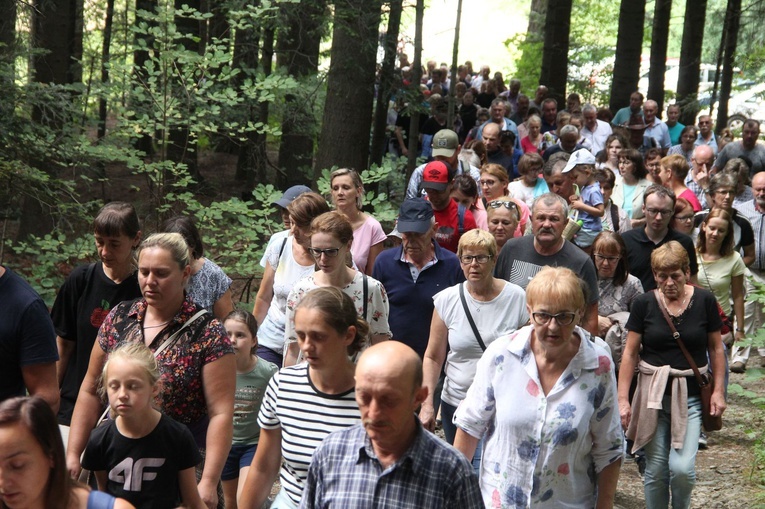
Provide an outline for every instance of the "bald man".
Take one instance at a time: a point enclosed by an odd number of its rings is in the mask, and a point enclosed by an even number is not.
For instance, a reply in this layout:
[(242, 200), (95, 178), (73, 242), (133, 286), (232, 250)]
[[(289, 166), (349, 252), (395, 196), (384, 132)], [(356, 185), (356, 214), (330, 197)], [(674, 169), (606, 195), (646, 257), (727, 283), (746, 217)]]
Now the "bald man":
[(484, 508), (477, 477), (472, 466), (461, 453), (422, 428), (414, 412), (427, 396), (427, 388), (422, 385), (422, 361), (412, 349), (400, 342), (390, 341), (372, 346), (363, 353), (358, 362), (356, 372), (356, 397), (361, 413), (362, 423), (342, 431), (330, 434), (315, 452), (310, 466), (300, 508), (400, 508), (405, 509), (436, 508)]
[(707, 201), (707, 193), (712, 169), (715, 162), (715, 155), (713, 149), (707, 145), (699, 145), (694, 148), (691, 159), (691, 168), (685, 180), (685, 184), (696, 196), (703, 210), (708, 208)]

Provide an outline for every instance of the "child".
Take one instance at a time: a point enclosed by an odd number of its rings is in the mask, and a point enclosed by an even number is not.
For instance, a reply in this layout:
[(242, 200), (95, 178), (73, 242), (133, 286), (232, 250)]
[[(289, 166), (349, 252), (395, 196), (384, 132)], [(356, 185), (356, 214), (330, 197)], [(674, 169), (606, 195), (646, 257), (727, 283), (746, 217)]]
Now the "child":
[(483, 207), (483, 202), (479, 200), (478, 187), (474, 179), (469, 174), (461, 174), (454, 177), (452, 184), (452, 189), (451, 196), (457, 203), (462, 205), (473, 214), (477, 226), (481, 229), (488, 230), (487, 212)]
[(614, 203), (612, 202), (611, 197), (615, 183), (615, 174), (606, 167), (602, 169), (597, 169), (594, 175), (597, 182), (599, 183), (604, 203), (604, 214), (601, 220), (603, 231), (613, 231), (621, 234), (631, 229), (631, 223), (626, 213)]
[(100, 490), (125, 499), (137, 507), (162, 509), (177, 508), (180, 504), (193, 509), (207, 509), (198, 493), (194, 467), (202, 460), (189, 428), (160, 413), (151, 404), (160, 391), (160, 373), (154, 354), (141, 342), (127, 342), (112, 351), (103, 369), (99, 392), (102, 396), (107, 395), (111, 414), (115, 418), (93, 429), (82, 460), (82, 467), (94, 471)]
[(226, 509), (237, 509), (237, 493), (241, 491), (241, 485), (245, 481), (258, 444), (260, 431), (257, 419), (265, 390), (270, 379), (279, 370), (276, 365), (254, 355), (257, 345), (257, 324), (253, 315), (246, 311), (234, 310), (224, 320), (224, 327), (235, 351), (237, 372), (234, 414), (234, 426), (232, 447), (221, 475)]
[(570, 197), (571, 208), (579, 211), (579, 218), (582, 222), (582, 226), (574, 240), (575, 244), (589, 254), (593, 241), (602, 228), (601, 218), (604, 214), (604, 202), (599, 183), (595, 179), (594, 174), (596, 159), (587, 149), (581, 149), (574, 152), (563, 170), (563, 173), (571, 172), (571, 177), (580, 189), (580, 196), (574, 195)]
[(542, 157), (536, 153), (530, 152), (523, 155), (518, 162), (518, 171), (520, 178), (515, 180), (508, 185), (509, 192), (514, 198), (522, 200), (529, 207), (533, 205), (534, 198), (549, 191), (546, 181), (540, 177), (544, 164)]

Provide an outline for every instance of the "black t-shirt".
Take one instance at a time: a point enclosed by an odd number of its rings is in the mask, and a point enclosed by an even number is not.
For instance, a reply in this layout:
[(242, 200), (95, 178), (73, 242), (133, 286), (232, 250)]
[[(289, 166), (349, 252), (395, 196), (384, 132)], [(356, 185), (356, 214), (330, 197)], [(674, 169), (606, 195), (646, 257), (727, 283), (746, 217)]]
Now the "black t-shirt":
[(99, 327), (110, 310), (120, 302), (133, 300), (141, 296), (136, 273), (131, 274), (128, 278), (118, 284), (105, 276), (101, 262), (80, 266), (74, 269), (60, 289), (51, 312), (51, 316), (57, 335), (66, 340), (74, 343), (74, 349), (67, 365), (61, 389), (61, 403), (58, 419), (61, 424), (69, 425), (74, 405), (82, 382), (87, 371), (91, 352)]
[[(640, 354), (641, 359), (654, 366), (670, 365), (674, 369), (685, 370), (690, 369), (690, 365), (675, 340), (659, 306), (654, 292), (650, 291), (639, 296), (632, 302), (630, 315), (626, 325), (627, 329), (642, 335), (642, 350)], [(695, 287), (691, 300), (683, 314), (673, 320), (682, 340), (698, 367), (707, 365), (708, 333), (722, 329), (722, 324), (714, 295), (707, 290)], [(687, 377), (689, 395), (699, 395), (699, 388), (694, 376)]]
[(424, 135), (435, 135), (439, 131), (445, 128), (447, 126), (438, 122), (435, 117), (431, 116), (430, 115), (420, 129), (420, 133)]
[[(409, 130), (410, 126), (411, 118), (406, 110), (402, 110), (402, 111), (398, 113), (395, 125), (402, 129), (402, 137), (407, 145), (408, 148), (409, 138)], [(421, 132), (422, 127), (427, 119), (427, 115), (421, 114), (420, 119), (419, 127)]]
[(471, 129), (476, 126), (478, 107), (474, 104), (468, 106), (462, 104), (459, 108), (459, 113), (462, 123), (459, 135), (463, 141)]
[(496, 94), (490, 93), (480, 93), (475, 96), (475, 102), (482, 107), (487, 109), (491, 107), (492, 101), (496, 98)]
[(698, 271), (695, 249), (692, 239), (687, 235), (670, 228), (664, 238), (656, 244), (648, 238), (645, 232), (645, 227), (630, 229), (622, 235), (624, 241), (627, 248), (627, 256), (631, 274), (639, 278), (645, 292), (655, 289), (656, 285), (651, 266), (651, 255), (653, 250), (673, 240), (678, 241), (686, 250), (689, 256), (690, 270), (691, 275), (695, 275)]
[(155, 429), (146, 436), (138, 439), (127, 438), (118, 431), (115, 421), (111, 421), (93, 430), (82, 460), (82, 467), (92, 471), (106, 471), (108, 479), (106, 492), (114, 496), (124, 498), (135, 506), (144, 509), (169, 509), (178, 507), (181, 503), (178, 476), (180, 471), (196, 466), (201, 460), (201, 455), (188, 428), (163, 414)]

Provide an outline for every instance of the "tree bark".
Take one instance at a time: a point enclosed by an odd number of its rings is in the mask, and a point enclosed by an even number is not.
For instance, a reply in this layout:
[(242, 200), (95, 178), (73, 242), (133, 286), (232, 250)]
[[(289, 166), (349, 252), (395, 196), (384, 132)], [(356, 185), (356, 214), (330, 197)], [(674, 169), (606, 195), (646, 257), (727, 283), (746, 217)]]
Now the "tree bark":
[[(287, 73), (302, 82), (307, 82), (306, 78), (313, 77), (317, 74), (321, 40), (325, 34), (328, 15), (327, 0), (315, 0), (309, 2), (293, 3), (285, 2), (281, 3), (276, 46), (277, 66), (286, 68)], [(311, 172), (317, 124), (313, 109), (307, 106), (312, 103), (312, 98), (308, 97), (313, 87), (302, 90), (303, 94), (286, 94), (282, 124), (282, 134), (278, 158), (277, 186), (282, 190), (298, 184), (305, 184)]]
[[(135, 77), (137, 83), (146, 83), (148, 79), (148, 75), (145, 66), (149, 59), (149, 49), (154, 48), (154, 37), (148, 33), (146, 34), (136, 34), (133, 56), (134, 62), (133, 70)], [(137, 11), (144, 11), (155, 14), (157, 6), (157, 0), (135, 0), (136, 18), (136, 23), (144, 23), (148, 24), (150, 28), (157, 23), (152, 19), (143, 17)], [(139, 136), (134, 142), (136, 148), (148, 156), (153, 155), (155, 151), (153, 143), (155, 130), (153, 126), (146, 126), (150, 132)], [(136, 103), (131, 105), (133, 109), (140, 110), (152, 108), (147, 104)], [(144, 47), (148, 49), (141, 49)]]
[(681, 113), (680, 122), (686, 125), (693, 124), (699, 109), (697, 98), (700, 76), (700, 69), (707, 0), (686, 0), (686, 6), (680, 58), (677, 92), (677, 100), (681, 107)]
[(425, 9), (424, 0), (417, 0), (416, 6), (415, 27), (414, 58), (412, 68), (412, 94), (409, 104), (410, 124), (409, 128), (408, 155), (406, 178), (405, 182), (408, 182), (415, 168), (418, 151), (418, 146), (420, 115), (417, 104), (421, 97), (419, 90), (422, 74), (422, 50), (423, 44), (422, 40), (423, 32), (424, 10)]
[(16, 46), (16, 33), (15, 29), (16, 19), (16, 0), (0, 0), (0, 90), (2, 90), (4, 95), (4, 100), (0, 102), (0, 115), (5, 119), (11, 118), (15, 102), (12, 97), (15, 95), (15, 86), (14, 81), (15, 73), (14, 58)]
[[(258, 66), (258, 54), (260, 47), (260, 29), (253, 27), (236, 30), (234, 45), (233, 67), (241, 71), (238, 76), (237, 83), (241, 85), (246, 76), (253, 74)], [(235, 179), (244, 183), (246, 188), (242, 193), (242, 199), (245, 199), (253, 187), (255, 182), (259, 164), (257, 148), (258, 139), (257, 133), (247, 132), (239, 147)], [(260, 110), (257, 104), (248, 103), (245, 121), (258, 122)]]
[[(104, 31), (103, 36), (101, 66), (101, 83), (106, 85), (109, 81), (110, 42), (111, 43), (112, 30), (114, 7), (114, 0), (107, 0)], [(99, 100), (99, 120), (97, 136), (99, 141), (105, 137), (106, 131), (107, 109), (107, 103), (106, 94), (103, 92)]]
[(322, 170), (336, 166), (353, 168), (360, 171), (366, 168), (369, 155), (369, 146), (376, 63), (376, 55), (381, 9), (381, 0), (336, 0), (330, 66), (327, 82), (327, 94), (317, 157), (314, 167), (315, 181), (320, 176)]
[(620, 6), (619, 23), (616, 52), (619, 57), (615, 59), (609, 106), (613, 113), (629, 104), (629, 96), (636, 90), (639, 78), (640, 64), (643, 36), (643, 21), (645, 17), (645, 0), (622, 0)]
[(557, 0), (548, 4), (545, 22), (543, 57), (539, 84), (548, 86), (548, 96), (557, 100), (559, 105), (564, 105), (568, 70), (568, 56), (571, 15), (573, 0)]
[(648, 98), (655, 100), (658, 105), (658, 111), (660, 116), (664, 108), (663, 104), (665, 96), (664, 81), (664, 77), (666, 70), (666, 63), (672, 0), (656, 0), (654, 14), (651, 48), (649, 77)]
[(726, 34), (722, 71), (722, 75), (719, 104), (715, 131), (718, 133), (727, 125), (728, 117), (728, 102), (731, 92), (733, 73), (740, 23), (742, 4), (741, 0), (728, 0), (727, 4), (725, 20), (726, 25), (725, 36)]
[(381, 164), (386, 151), (386, 133), (388, 106), (394, 90), (394, 73), (400, 24), (403, 7), (403, 0), (391, 0), (390, 5), (388, 24), (384, 42), (385, 54), (380, 74), (378, 93), (375, 107), (370, 164)]

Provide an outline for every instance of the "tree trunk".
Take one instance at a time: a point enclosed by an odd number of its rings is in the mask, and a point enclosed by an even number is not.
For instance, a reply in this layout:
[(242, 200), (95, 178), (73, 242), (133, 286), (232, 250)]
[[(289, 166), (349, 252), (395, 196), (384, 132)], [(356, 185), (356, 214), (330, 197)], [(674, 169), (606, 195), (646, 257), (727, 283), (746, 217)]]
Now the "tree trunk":
[[(315, 1), (296, 3), (284, 2), (280, 4), (279, 29), (276, 46), (277, 66), (286, 68), (287, 73), (302, 82), (307, 82), (306, 78), (314, 77), (318, 71), (320, 46), (328, 19), (327, 0), (313, 0)], [(276, 180), (278, 188), (283, 189), (299, 184), (305, 184), (311, 173), (315, 140), (317, 129), (317, 121), (310, 105), (313, 101), (308, 95), (314, 88), (308, 87), (303, 90), (305, 94), (286, 94), (282, 124), (282, 134), (278, 158), (279, 171)]]
[(14, 62), (16, 33), (15, 29), (16, 19), (16, 0), (0, 0), (0, 90), (2, 90), (4, 95), (4, 100), (0, 102), (0, 115), (5, 119), (9, 119), (13, 114), (15, 90), (14, 77), (15, 77)]
[(640, 64), (643, 36), (643, 22), (645, 15), (645, 0), (622, 0), (620, 6), (619, 23), (616, 52), (619, 57), (615, 59), (609, 106), (613, 113), (629, 104), (629, 96), (636, 90), (639, 78)]
[(528, 26), (526, 36), (527, 42), (531, 37), (535, 43), (544, 40), (542, 36), (544, 31), (546, 14), (548, 7), (548, 0), (532, 0), (530, 8)]
[(449, 78), (452, 85), (449, 89), (447, 125), (448, 129), (454, 130), (454, 124), (455, 116), (457, 112), (455, 106), (458, 60), (458, 54), (461, 26), (462, 4), (462, 0), (458, 0), (455, 28), (455, 33), (453, 43), (452, 62), (450, 78)]
[(707, 2), (707, 0), (686, 0), (685, 16), (680, 59), (677, 92), (677, 100), (681, 107), (681, 113), (680, 122), (686, 125), (693, 124), (699, 109), (697, 98), (700, 76), (700, 68)]
[(666, 70), (666, 63), (669, 32), (669, 28), (672, 0), (656, 0), (653, 24), (651, 48), (649, 77), (648, 98), (655, 100), (658, 105), (659, 116), (663, 110), (663, 102), (665, 97), (664, 82), (664, 77)]
[[(133, 56), (134, 62), (133, 71), (135, 75), (135, 79), (137, 83), (145, 83), (149, 80), (145, 65), (149, 59), (149, 49), (154, 48), (154, 37), (148, 33), (146, 34), (136, 34)], [(150, 29), (156, 24), (154, 19), (141, 17), (137, 11), (145, 11), (151, 13), (156, 14), (157, 0), (135, 0), (136, 18), (136, 23), (147, 23)], [(136, 149), (149, 156), (153, 155), (155, 151), (153, 143), (155, 130), (153, 126), (146, 126), (149, 132), (138, 136), (134, 142)], [(150, 109), (151, 105), (137, 103), (130, 106), (136, 110)], [(146, 50), (142, 49), (145, 46)]]
[(360, 171), (366, 168), (369, 155), (369, 146), (376, 63), (376, 55), (381, 9), (381, 0), (336, 0), (330, 67), (327, 80), (327, 94), (317, 157), (314, 167), (314, 176), (317, 181), (322, 170), (336, 166), (353, 168)]
[(716, 123), (716, 132), (718, 133), (727, 125), (728, 117), (728, 101), (730, 97), (733, 74), (733, 70), (741, 17), (741, 0), (728, 0), (727, 4), (725, 20), (726, 24), (726, 34), (719, 105)]
[(543, 57), (539, 84), (548, 86), (548, 96), (557, 100), (560, 107), (566, 103), (565, 97), (568, 67), (568, 56), (571, 15), (573, 0), (557, 0), (548, 4), (545, 22)]
[[(241, 85), (247, 75), (254, 72), (258, 66), (258, 54), (260, 46), (260, 30), (251, 26), (245, 29), (240, 29), (235, 32), (233, 66), (240, 71), (237, 80), (237, 84)], [(251, 132), (245, 133), (245, 138), (241, 143), (239, 147), (235, 179), (245, 183), (246, 188), (242, 193), (242, 199), (246, 199), (254, 184), (258, 170), (257, 151), (257, 133)], [(244, 122), (250, 121), (257, 122), (259, 117), (259, 105), (247, 102), (247, 113)]]
[[(114, 7), (114, 0), (107, 0), (105, 19), (105, 23), (103, 35), (101, 67), (101, 84), (106, 85), (109, 81), (110, 42), (111, 43), (112, 30)], [(106, 131), (107, 109), (107, 102), (106, 95), (103, 91), (99, 101), (99, 120), (97, 136), (99, 141), (105, 137)]]
[(423, 44), (422, 40), (423, 32), (424, 10), (425, 9), (424, 0), (417, 0), (416, 6), (415, 27), (414, 58), (412, 68), (412, 95), (409, 102), (410, 110), (410, 119), (408, 149), (408, 156), (406, 176), (405, 182), (408, 182), (415, 168), (418, 151), (418, 143), (420, 114), (416, 102), (422, 98), (419, 89), (421, 80), (422, 70), (422, 52)]
[[(391, 0), (389, 14), (388, 25), (384, 43), (385, 54), (380, 74), (379, 86), (375, 108), (370, 163), (380, 165), (386, 152), (386, 140), (387, 116), (389, 103), (394, 91), (394, 72), (400, 23), (403, 6), (403, 0)], [(376, 186), (370, 186), (371, 190)]]

